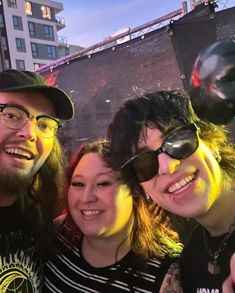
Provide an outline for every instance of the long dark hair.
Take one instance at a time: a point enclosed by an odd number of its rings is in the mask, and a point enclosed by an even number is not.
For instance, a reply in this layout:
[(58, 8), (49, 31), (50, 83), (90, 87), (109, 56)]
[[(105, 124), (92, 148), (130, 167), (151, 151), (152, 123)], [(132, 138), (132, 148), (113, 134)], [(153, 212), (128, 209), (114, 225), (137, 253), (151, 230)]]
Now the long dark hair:
[(23, 221), (23, 228), (36, 237), (39, 248), (43, 251), (48, 248), (49, 245), (53, 239), (54, 233), (53, 220), (62, 210), (64, 208), (62, 202), (65, 179), (65, 171), (67, 164), (67, 158), (58, 138), (55, 136), (52, 150), (47, 159), (34, 177), (32, 182), (28, 189), (28, 193), (21, 195), (19, 199)]

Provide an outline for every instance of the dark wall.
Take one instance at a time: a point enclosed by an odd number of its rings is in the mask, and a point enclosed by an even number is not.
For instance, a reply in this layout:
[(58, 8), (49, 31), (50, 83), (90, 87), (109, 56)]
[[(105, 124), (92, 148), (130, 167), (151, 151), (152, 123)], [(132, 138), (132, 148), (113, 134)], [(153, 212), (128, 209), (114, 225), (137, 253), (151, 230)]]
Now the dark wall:
[(153, 91), (162, 88), (166, 89), (173, 88), (183, 88), (177, 61), (175, 56), (170, 37), (164, 28), (149, 34), (143, 39), (139, 38), (119, 46), (114, 49), (110, 48), (95, 54), (78, 59), (68, 65), (63, 66), (45, 75), (48, 80), (56, 80), (56, 84), (63, 88), (66, 92), (70, 93), (75, 104), (76, 112), (76, 116), (74, 120), (68, 123), (67, 127), (63, 132), (63, 142), (70, 151), (77, 147), (81, 142), (94, 139), (105, 135), (107, 126), (110, 122), (114, 113), (120, 105), (125, 99), (134, 95), (134, 90), (140, 88), (146, 91)]
[(171, 23), (167, 26), (127, 42), (91, 55), (78, 58), (73, 60), (69, 63), (41, 73), (52, 84), (56, 84), (70, 94), (75, 104), (76, 112), (75, 119), (67, 123), (66, 128), (61, 131), (61, 139), (69, 153), (79, 146), (82, 142), (105, 136), (107, 127), (117, 109), (125, 99), (134, 95), (137, 88), (148, 92), (163, 89), (187, 89), (192, 66), (199, 51), (220, 38), (232, 36), (235, 30), (235, 11), (234, 7), (214, 14), (212, 7), (202, 5), (177, 21)]

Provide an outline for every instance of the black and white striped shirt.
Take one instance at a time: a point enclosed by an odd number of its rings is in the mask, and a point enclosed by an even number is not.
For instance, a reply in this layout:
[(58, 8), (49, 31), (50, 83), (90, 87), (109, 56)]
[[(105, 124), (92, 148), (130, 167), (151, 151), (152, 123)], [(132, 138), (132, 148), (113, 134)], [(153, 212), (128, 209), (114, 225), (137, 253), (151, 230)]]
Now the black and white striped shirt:
[(46, 263), (45, 270), (45, 284), (43, 292), (65, 293), (74, 292), (84, 292), (88, 293), (109, 292), (113, 293), (120, 292), (128, 292), (145, 293), (158, 292), (164, 277), (172, 261), (167, 258), (162, 262), (155, 258), (150, 259), (146, 262), (138, 262), (139, 257), (131, 250), (122, 260), (108, 267), (96, 268), (91, 266), (82, 256), (79, 245), (71, 245), (71, 241), (66, 237), (69, 231), (69, 227), (65, 225), (60, 231), (56, 239), (54, 249)]

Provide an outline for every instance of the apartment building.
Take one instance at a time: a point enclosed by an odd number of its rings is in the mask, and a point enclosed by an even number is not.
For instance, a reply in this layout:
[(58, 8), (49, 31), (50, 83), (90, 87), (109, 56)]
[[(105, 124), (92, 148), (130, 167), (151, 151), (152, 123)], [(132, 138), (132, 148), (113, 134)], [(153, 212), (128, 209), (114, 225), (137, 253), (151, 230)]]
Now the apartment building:
[(65, 22), (63, 17), (58, 17), (57, 14), (63, 11), (63, 5), (61, 2), (48, 0), (33, 0), (29, 1), (19, 0), (0, 0), (0, 30), (1, 56), (0, 60), (2, 69), (12, 68), (22, 70), (34, 70), (60, 57), (60, 46), (57, 33), (65, 27)]

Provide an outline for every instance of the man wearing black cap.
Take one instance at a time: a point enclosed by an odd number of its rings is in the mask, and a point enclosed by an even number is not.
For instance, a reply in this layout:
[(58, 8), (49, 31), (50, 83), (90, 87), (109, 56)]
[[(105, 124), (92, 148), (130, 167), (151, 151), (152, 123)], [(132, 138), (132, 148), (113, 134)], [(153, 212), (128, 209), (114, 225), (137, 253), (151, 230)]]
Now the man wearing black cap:
[(7, 70), (0, 73), (0, 292), (41, 292), (43, 260), (53, 234), (52, 218), (56, 215), (56, 208), (62, 187), (65, 158), (60, 144), (56, 135), (58, 130), (63, 124), (61, 120), (70, 120), (74, 114), (74, 108), (72, 102), (65, 92), (58, 88), (47, 85), (45, 81), (40, 75), (27, 71)]

